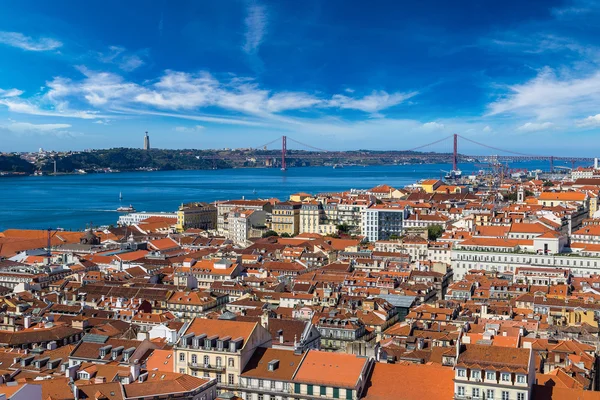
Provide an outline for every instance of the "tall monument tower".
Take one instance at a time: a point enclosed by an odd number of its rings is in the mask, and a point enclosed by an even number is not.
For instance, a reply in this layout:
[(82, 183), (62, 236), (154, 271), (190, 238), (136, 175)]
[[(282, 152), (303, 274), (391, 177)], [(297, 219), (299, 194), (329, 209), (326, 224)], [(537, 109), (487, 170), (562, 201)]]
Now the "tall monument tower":
[(144, 150), (150, 150), (150, 139), (147, 131), (145, 132), (144, 143)]

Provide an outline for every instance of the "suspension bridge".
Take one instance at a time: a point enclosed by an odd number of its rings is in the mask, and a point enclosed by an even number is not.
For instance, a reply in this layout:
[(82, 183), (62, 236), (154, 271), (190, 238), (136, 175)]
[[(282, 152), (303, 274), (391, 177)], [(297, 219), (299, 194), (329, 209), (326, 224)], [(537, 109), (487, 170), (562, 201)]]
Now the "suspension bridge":
[[(492, 159), (496, 162), (543, 161), (549, 161), (550, 172), (554, 172), (554, 164), (558, 162), (570, 162), (573, 168), (576, 162), (595, 162), (593, 157), (576, 157), (530, 154), (497, 147), (482, 143), (465, 137), (459, 134), (452, 134), (437, 140), (415, 147), (402, 150), (372, 151), (361, 150), (339, 151), (332, 151), (307, 144), (286, 136), (282, 136), (260, 146), (251, 149), (252, 155), (240, 150), (202, 157), (206, 159), (239, 161), (250, 157), (257, 162), (278, 159), (279, 164), (284, 171), (287, 167), (290, 159), (313, 160), (317, 159), (350, 162), (362, 162), (370, 160), (377, 160), (394, 163), (413, 161), (417, 159), (430, 162), (452, 162), (453, 170), (457, 170), (459, 161), (471, 161), (487, 159)], [(496, 152), (490, 156), (462, 154), (458, 152), (459, 140)], [(451, 151), (445, 153), (423, 150), (447, 141), (452, 143)], [(298, 146), (303, 150), (288, 149), (288, 142)], [(273, 151), (276, 144), (277, 152)]]

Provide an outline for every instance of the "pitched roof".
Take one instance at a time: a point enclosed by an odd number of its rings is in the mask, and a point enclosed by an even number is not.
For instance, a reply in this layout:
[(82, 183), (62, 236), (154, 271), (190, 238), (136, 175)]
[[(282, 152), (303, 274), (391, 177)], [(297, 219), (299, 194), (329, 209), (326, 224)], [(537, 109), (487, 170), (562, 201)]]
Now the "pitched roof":
[(348, 354), (327, 352), (314, 350), (310, 350), (306, 355), (301, 365), (293, 379), (294, 382), (303, 382), (313, 384), (325, 384), (329, 386), (335, 386), (349, 388), (355, 388), (364, 369), (367, 363), (367, 359)]
[(454, 369), (437, 365), (421, 364), (395, 364), (375, 363), (363, 400), (385, 400), (396, 399), (410, 400), (433, 399), (452, 399), (454, 391)]

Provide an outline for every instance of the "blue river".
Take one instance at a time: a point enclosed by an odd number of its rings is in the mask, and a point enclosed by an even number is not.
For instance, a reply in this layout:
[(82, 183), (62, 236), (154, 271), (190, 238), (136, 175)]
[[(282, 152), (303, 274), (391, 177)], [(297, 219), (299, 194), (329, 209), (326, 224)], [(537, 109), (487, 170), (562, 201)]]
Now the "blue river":
[[(427, 164), (423, 165), (374, 166), (367, 167), (355, 166), (342, 168), (320, 167), (291, 168), (286, 171), (275, 169), (241, 169), (194, 171), (168, 171), (29, 177), (0, 178), (0, 231), (11, 228), (45, 229), (58, 227), (71, 230), (83, 229), (90, 224), (94, 226), (115, 224), (119, 216), (118, 207), (132, 205), (139, 211), (175, 211), (181, 203), (196, 201), (208, 201), (245, 198), (249, 199), (275, 197), (283, 201), (291, 194), (300, 191), (314, 193), (370, 188), (383, 183), (398, 187), (402, 187), (424, 178), (440, 178), (444, 173), (440, 171), (452, 169), (449, 164)], [(548, 170), (547, 162), (523, 162), (512, 164), (511, 168)], [(463, 175), (478, 171), (481, 167), (471, 164), (460, 164)], [(122, 193), (123, 199), (119, 202), (119, 193)]]

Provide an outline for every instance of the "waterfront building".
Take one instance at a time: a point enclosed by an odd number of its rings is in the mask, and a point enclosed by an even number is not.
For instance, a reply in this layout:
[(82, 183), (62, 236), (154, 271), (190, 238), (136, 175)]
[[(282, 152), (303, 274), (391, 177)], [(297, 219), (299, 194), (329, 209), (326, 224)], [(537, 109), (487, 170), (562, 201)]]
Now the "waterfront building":
[(337, 227), (338, 223), (337, 216), (337, 204), (330, 203), (326, 203), (316, 200), (303, 203), (300, 210), (300, 233), (311, 233), (323, 235), (327, 235), (337, 233)]
[(201, 202), (192, 203), (182, 204), (179, 208), (176, 214), (177, 220), (176, 228), (179, 233), (191, 228), (196, 229), (211, 230), (216, 229), (217, 221), (217, 209), (213, 205)]
[(123, 215), (119, 216), (118, 223), (119, 226), (125, 226), (138, 224), (146, 219), (154, 217), (163, 219), (172, 219), (175, 224), (177, 217), (177, 213), (161, 212), (136, 212), (134, 213), (130, 213)]

